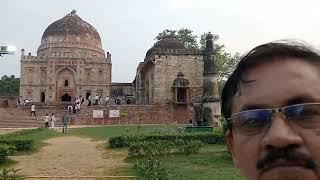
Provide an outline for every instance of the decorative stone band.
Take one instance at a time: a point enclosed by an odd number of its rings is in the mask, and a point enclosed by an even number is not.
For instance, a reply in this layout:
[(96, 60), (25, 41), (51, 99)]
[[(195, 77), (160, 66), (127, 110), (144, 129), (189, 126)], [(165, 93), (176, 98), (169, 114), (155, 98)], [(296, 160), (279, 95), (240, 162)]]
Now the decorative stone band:
[(38, 49), (38, 54), (39, 52), (39, 51), (43, 51), (43, 50), (55, 47), (57, 47), (62, 48), (60, 47), (67, 48), (82, 48), (95, 51), (100, 53), (105, 54), (104, 50), (99, 47), (93, 46), (88, 44), (80, 43), (74, 43), (72, 42), (68, 43), (63, 42), (59, 43), (48, 43), (40, 45)]
[(201, 50), (193, 49), (165, 49), (157, 48), (153, 48), (151, 52), (148, 56), (145, 57), (145, 61), (150, 60), (155, 54), (166, 55), (202, 55), (203, 52)]

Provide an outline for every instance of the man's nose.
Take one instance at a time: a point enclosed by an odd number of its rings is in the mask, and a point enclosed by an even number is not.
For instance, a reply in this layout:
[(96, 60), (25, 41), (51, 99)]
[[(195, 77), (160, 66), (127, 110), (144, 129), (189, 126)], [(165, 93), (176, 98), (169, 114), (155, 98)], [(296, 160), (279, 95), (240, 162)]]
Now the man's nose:
[(296, 147), (302, 145), (303, 141), (303, 140), (298, 133), (294, 131), (285, 118), (279, 115), (277, 115), (273, 117), (273, 118), (270, 126), (263, 138), (261, 144), (263, 149), (268, 150), (280, 148), (286, 148), (284, 147), (294, 146)]

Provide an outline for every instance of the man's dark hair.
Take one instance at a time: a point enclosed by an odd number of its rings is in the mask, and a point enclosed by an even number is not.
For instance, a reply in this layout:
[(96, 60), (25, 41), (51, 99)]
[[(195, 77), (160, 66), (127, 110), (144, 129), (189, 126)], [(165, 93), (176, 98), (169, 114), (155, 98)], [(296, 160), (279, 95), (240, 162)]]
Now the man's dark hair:
[[(241, 58), (236, 68), (231, 75), (225, 84), (222, 93), (222, 113), (226, 119), (231, 117), (231, 106), (233, 102), (233, 96), (238, 92), (240, 88), (240, 84), (248, 82), (243, 79), (242, 76), (244, 72), (255, 67), (256, 66), (267, 62), (274, 61), (279, 61), (284, 60), (290, 58), (296, 58), (309, 63), (314, 64), (320, 64), (320, 56), (316, 51), (309, 47), (301, 43), (289, 41), (281, 41), (273, 42), (261, 45), (256, 47), (243, 56)], [(227, 124), (230, 125), (230, 122), (227, 121)]]

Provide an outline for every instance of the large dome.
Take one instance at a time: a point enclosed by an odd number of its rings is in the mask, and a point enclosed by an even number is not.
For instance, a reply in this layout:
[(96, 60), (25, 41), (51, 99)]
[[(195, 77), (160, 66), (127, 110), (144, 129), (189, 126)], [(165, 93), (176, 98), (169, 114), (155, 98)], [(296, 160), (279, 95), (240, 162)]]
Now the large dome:
[(96, 29), (88, 23), (83, 20), (77, 15), (75, 10), (74, 10), (62, 18), (54, 22), (47, 27), (42, 36), (40, 48), (39, 46), (38, 51), (39, 56), (48, 55), (54, 51), (65, 51), (65, 48), (69, 48), (70, 51), (73, 51), (74, 48), (79, 49), (84, 49), (96, 51), (101, 55), (101, 53), (104, 54), (104, 52), (102, 49), (102, 45), (100, 36)]

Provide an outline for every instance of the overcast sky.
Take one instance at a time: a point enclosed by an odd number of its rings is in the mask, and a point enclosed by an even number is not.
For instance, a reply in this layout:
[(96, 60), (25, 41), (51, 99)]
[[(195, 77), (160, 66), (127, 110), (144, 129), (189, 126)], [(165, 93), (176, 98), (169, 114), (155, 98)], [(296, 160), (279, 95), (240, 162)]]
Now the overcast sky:
[(17, 51), (15, 55), (0, 57), (0, 75), (12, 75), (20, 76), (20, 49), (24, 48), (26, 52), (30, 52), (35, 55), (44, 31), (51, 23), (63, 17), (74, 9), (81, 18), (95, 27), (101, 36), (103, 48), (106, 52), (109, 51), (112, 55), (112, 82), (133, 82), (137, 65), (143, 60), (146, 52), (153, 44), (158, 33), (165, 29), (173, 29), (188, 28), (198, 35), (210, 31), (220, 36), (220, 42), (226, 45), (227, 51), (244, 53), (260, 44), (279, 39), (297, 39), (305, 41), (320, 49), (320, 25), (319, 0), (266, 0), (262, 2), (258, 0), (145, 0), (32, 0), (25, 1), (20, 0), (1, 0), (1, 6), (0, 15), (1, 19), (0, 28), (0, 45), (16, 45)]

